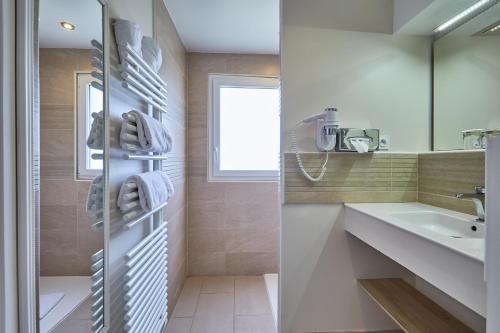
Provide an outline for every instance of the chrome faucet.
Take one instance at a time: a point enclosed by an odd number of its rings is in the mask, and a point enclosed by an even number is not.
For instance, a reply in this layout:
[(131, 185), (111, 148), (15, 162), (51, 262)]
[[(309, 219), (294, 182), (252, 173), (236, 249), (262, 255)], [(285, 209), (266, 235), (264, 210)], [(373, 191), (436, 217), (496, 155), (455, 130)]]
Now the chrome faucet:
[(474, 193), (458, 193), (456, 194), (456, 198), (461, 199), (471, 199), (475, 206), (476, 213), (477, 217), (477, 222), (485, 222), (485, 213), (483, 205), (481, 198), (484, 198), (486, 191), (485, 187), (481, 186), (475, 186), (474, 191), (475, 189)]

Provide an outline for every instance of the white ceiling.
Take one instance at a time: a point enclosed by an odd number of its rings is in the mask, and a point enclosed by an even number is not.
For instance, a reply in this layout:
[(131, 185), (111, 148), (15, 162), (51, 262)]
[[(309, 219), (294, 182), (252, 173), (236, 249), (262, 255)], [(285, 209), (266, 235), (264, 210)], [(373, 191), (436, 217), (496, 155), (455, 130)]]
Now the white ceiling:
[(279, 0), (164, 0), (164, 1), (186, 49), (191, 52), (236, 53), (279, 54)]
[[(102, 19), (101, 6), (97, 0), (40, 0), (40, 5), (39, 36), (40, 47), (49, 48), (91, 48), (90, 43), (91, 39), (101, 40), (102, 28)], [(67, 21), (76, 25), (75, 31), (70, 31), (62, 28), (60, 24), (61, 21)]]

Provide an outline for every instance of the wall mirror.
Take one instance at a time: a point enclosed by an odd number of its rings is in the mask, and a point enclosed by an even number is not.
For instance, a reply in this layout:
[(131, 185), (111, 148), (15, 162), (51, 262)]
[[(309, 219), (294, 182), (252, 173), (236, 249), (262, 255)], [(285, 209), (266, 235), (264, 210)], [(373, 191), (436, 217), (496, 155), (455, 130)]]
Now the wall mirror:
[(500, 5), (496, 4), (434, 42), (433, 49), (434, 62), (433, 81), (434, 98), (433, 103), (433, 149), (439, 151), (448, 150), (462, 150), (481, 149), (485, 147), (485, 136), (499, 134), (500, 128)]
[(107, 10), (104, 2), (97, 1), (38, 0), (38, 29), (35, 52), (38, 56), (38, 74), (35, 69), (35, 81), (38, 85), (33, 128), (35, 151), (39, 148), (39, 195), (35, 209), (37, 242), (38, 332), (69, 332), (77, 327), (82, 332), (100, 332), (104, 326), (104, 243), (104, 198), (105, 194), (104, 173), (106, 168), (103, 162), (105, 153), (105, 118), (107, 101), (105, 48), (107, 20)]

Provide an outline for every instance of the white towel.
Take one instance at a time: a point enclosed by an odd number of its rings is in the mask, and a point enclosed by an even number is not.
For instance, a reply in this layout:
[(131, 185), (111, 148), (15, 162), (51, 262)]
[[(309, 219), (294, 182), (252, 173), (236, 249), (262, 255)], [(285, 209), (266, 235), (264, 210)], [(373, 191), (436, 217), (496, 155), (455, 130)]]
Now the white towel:
[(128, 43), (132, 49), (139, 55), (142, 56), (142, 46), (141, 44), (143, 35), (139, 25), (131, 21), (126, 20), (122, 19), (115, 19), (114, 24), (114, 32), (116, 41), (119, 46), (126, 46)]
[(143, 58), (148, 65), (152, 68), (154, 72), (158, 72), (162, 64), (162, 51), (158, 43), (154, 39), (150, 37), (144, 36), (142, 39), (142, 52)]
[(172, 147), (172, 139), (166, 127), (161, 122), (146, 114), (138, 111), (131, 111), (127, 113), (133, 117), (126, 117), (124, 114), (124, 118), (132, 118), (136, 120), (132, 125), (136, 126), (136, 132), (131, 132), (127, 124), (131, 121), (123, 120), (120, 138), (122, 147), (126, 147), (129, 139), (129, 134), (138, 139), (138, 142), (130, 142), (134, 144), (139, 144), (141, 150), (145, 152), (166, 153), (171, 151)]
[(172, 183), (166, 173), (159, 171), (153, 171), (131, 176), (125, 181), (120, 189), (117, 202), (119, 207), (122, 212), (126, 212), (131, 209), (127, 206), (131, 202), (124, 196), (130, 192), (130, 190), (127, 186), (127, 183), (134, 182), (137, 186), (138, 195), (141, 208), (146, 212), (151, 211), (168, 201), (168, 199), (174, 195), (174, 188)]
[(87, 195), (86, 206), (86, 212), (88, 217), (94, 220), (98, 220), (102, 218), (103, 204), (103, 176), (99, 175), (93, 179), (90, 185), (89, 190)]
[(104, 120), (103, 111), (96, 113), (92, 113), (93, 120), (88, 138), (87, 139), (87, 146), (92, 149), (103, 150), (104, 144)]

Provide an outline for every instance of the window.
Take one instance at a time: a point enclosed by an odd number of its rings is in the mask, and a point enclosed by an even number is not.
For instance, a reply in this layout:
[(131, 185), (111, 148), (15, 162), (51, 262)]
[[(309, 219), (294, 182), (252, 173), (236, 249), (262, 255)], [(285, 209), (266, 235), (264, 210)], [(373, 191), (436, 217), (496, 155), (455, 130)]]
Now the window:
[(103, 96), (102, 92), (91, 85), (93, 79), (89, 73), (76, 73), (77, 89), (77, 141), (77, 179), (91, 179), (101, 173), (103, 165), (102, 160), (94, 159), (90, 158), (92, 154), (102, 154), (102, 150), (96, 150), (88, 148), (87, 144), (87, 140), (93, 121), (92, 113), (99, 113), (103, 108)]
[(280, 101), (279, 80), (274, 78), (225, 75), (209, 75), (209, 82), (210, 109), (209, 124), (209, 181), (265, 181), (278, 180), (279, 172), (280, 130)]

